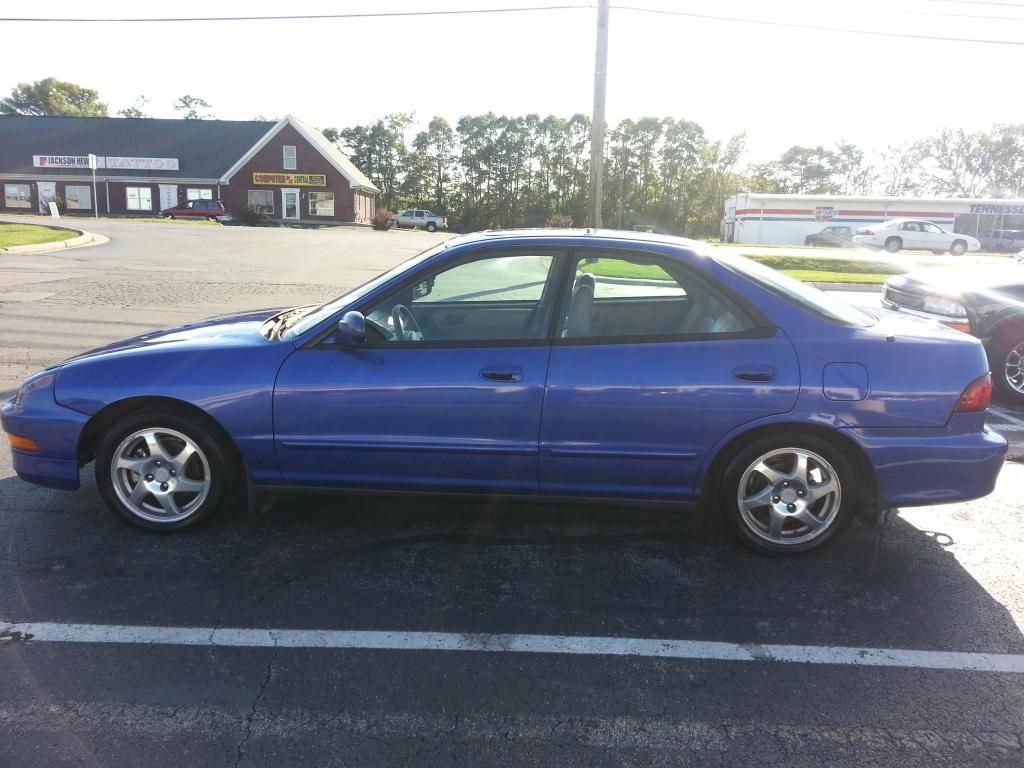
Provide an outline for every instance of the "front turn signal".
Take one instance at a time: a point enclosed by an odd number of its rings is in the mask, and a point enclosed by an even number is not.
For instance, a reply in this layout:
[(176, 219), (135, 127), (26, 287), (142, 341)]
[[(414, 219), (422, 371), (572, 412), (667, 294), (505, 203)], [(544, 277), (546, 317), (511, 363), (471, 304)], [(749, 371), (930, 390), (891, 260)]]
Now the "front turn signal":
[(7, 435), (12, 448), (24, 452), (37, 453), (39, 450), (38, 445), (31, 439), (21, 436), (10, 434)]

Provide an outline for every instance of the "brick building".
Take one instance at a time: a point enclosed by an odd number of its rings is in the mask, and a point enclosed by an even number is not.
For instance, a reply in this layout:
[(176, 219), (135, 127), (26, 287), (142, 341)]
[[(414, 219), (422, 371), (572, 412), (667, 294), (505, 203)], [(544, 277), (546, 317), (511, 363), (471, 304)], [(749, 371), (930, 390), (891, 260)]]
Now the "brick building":
[[(374, 213), (377, 189), (349, 158), (314, 128), (288, 115), (277, 122), (55, 117), (1, 115), (0, 120), (0, 183), (4, 192), (0, 213), (47, 213), (47, 202), (62, 198), (68, 215), (128, 215), (151, 216), (188, 200), (220, 199), (232, 214), (251, 204), (271, 218), (287, 222), (369, 223)], [(95, 191), (88, 155), (97, 157)]]

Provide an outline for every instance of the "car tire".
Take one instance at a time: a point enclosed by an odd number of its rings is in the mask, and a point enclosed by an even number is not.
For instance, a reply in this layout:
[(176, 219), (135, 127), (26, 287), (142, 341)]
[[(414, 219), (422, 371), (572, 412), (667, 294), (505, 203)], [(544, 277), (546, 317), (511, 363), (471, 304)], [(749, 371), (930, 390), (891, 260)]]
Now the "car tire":
[(100, 494), (109, 508), (123, 520), (139, 527), (158, 532), (171, 532), (197, 528), (209, 521), (238, 487), (239, 472), (232, 447), (202, 420), (180, 410), (144, 410), (130, 415), (114, 424), (100, 442), (96, 453), (95, 474)]
[(890, 253), (896, 253), (902, 249), (903, 245), (902, 239), (898, 237), (891, 237), (886, 240), (884, 246), (885, 250)]
[(992, 349), (992, 357), (991, 364), (993, 384), (996, 396), (999, 400), (1008, 404), (1019, 405), (1024, 405), (1024, 339), (1019, 332), (997, 342)]
[(773, 434), (759, 438), (736, 453), (725, 468), (719, 484), (719, 509), (730, 529), (743, 545), (762, 555), (775, 556), (798, 555), (821, 549), (836, 539), (853, 519), (859, 495), (852, 466), (839, 450), (825, 440), (803, 432)]
[(961, 256), (966, 252), (967, 248), (966, 242), (962, 240), (956, 240), (951, 245), (949, 251), (953, 256)]
[(431, 221), (426, 224), (425, 229), (429, 232), (434, 233), (437, 229), (436, 223)]
[(163, 217), (164, 219), (173, 220), (176, 218), (173, 214), (165, 214)]

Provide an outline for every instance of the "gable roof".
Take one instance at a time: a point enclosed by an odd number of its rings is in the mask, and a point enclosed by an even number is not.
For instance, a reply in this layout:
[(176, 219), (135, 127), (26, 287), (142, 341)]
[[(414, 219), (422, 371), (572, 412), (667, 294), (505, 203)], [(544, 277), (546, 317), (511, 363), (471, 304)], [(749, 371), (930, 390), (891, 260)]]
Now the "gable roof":
[(264, 135), (221, 176), (221, 182), (226, 183), (279, 132), (287, 125), (291, 125), (305, 139), (349, 181), (350, 187), (376, 193), (380, 191), (351, 161), (337, 146), (332, 143), (317, 129), (290, 115), (286, 115), (269, 129)]
[(136, 176), (219, 180), (234, 161), (262, 137), (273, 124), (268, 121), (243, 121), (128, 118), (46, 117), (0, 114), (0, 172), (63, 176), (90, 175), (89, 169), (54, 168), (33, 168), (33, 155), (86, 155), (91, 153), (102, 156), (179, 158), (179, 171), (163, 171), (122, 169), (98, 171), (103, 176)]

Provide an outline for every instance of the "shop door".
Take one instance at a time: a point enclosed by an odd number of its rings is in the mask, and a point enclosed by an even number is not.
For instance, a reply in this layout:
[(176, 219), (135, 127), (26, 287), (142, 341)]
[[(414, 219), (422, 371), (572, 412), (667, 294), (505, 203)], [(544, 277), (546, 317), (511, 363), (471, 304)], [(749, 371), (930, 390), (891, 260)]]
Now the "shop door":
[(299, 190), (294, 188), (282, 188), (282, 218), (285, 220), (299, 220), (300, 216), (299, 203)]
[(159, 184), (160, 206), (160, 211), (176, 207), (178, 203), (177, 185), (169, 185)]
[(48, 205), (49, 202), (56, 200), (56, 182), (38, 182), (37, 186), (38, 196), (38, 212), (41, 214), (49, 215), (50, 211)]

